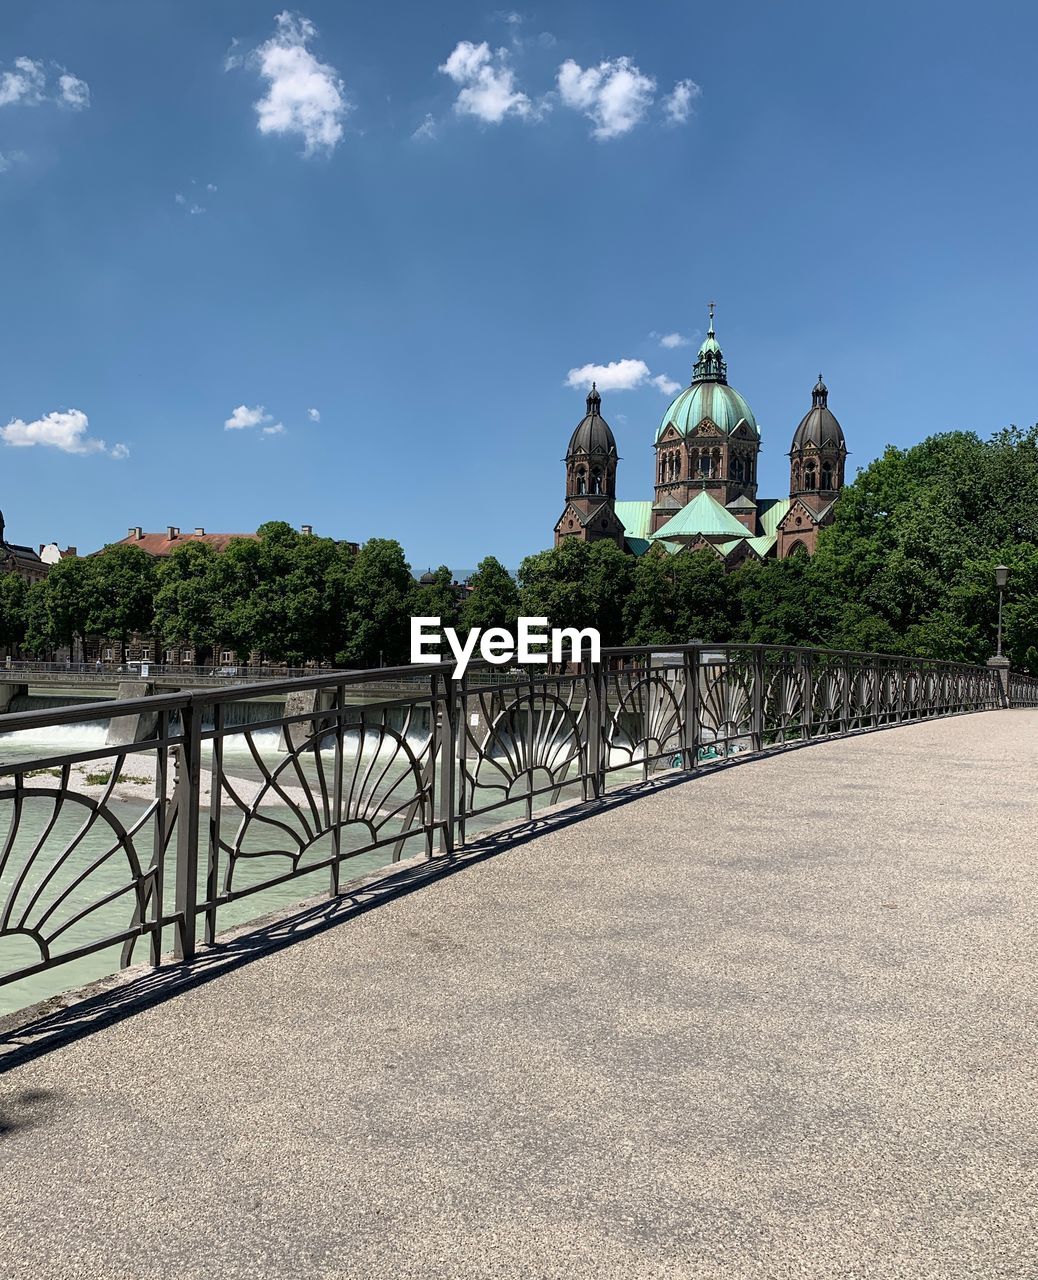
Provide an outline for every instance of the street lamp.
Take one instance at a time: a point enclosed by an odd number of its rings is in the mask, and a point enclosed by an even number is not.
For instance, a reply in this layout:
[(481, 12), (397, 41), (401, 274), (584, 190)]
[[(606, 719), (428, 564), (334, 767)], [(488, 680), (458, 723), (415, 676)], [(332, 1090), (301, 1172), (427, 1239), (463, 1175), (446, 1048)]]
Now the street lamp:
[(1009, 569), (1004, 565), (998, 565), (995, 569), (995, 579), (999, 594), (997, 641), (997, 657), (1002, 659), (1002, 623), (1004, 590), (1007, 584)]

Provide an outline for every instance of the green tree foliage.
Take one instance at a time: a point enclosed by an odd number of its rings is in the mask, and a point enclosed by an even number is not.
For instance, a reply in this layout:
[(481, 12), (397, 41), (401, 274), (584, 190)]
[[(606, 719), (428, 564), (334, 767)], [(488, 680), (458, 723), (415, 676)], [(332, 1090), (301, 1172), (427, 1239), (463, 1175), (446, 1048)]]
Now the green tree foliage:
[(23, 644), (26, 636), (26, 600), (28, 588), (24, 580), (14, 573), (7, 573), (0, 576), (0, 643), (9, 649)]
[(415, 588), (409, 611), (412, 616), (421, 617), (440, 617), (442, 627), (456, 627), (459, 621), (460, 607), (459, 590), (454, 585), (451, 570), (445, 566), (441, 566), (434, 572), (432, 583), (422, 583)]
[(187, 542), (161, 561), (157, 569), (157, 588), (155, 598), (154, 630), (166, 645), (193, 648), (199, 657), (207, 651), (216, 633), (215, 618), (219, 605), (216, 589), (216, 554), (207, 543)]
[(27, 646), (33, 653), (45, 653), (50, 649), (61, 646), (71, 650), (76, 638), (86, 635), (91, 612), (93, 595), (92, 574), (94, 560), (73, 557), (62, 560), (51, 568), (46, 578), (29, 589), (31, 603), (27, 601)]
[(341, 664), (360, 668), (401, 664), (409, 661), (411, 602), (415, 586), (400, 543), (389, 539), (371, 539), (361, 547), (345, 577), (346, 610), (343, 642), (335, 660)]
[(33, 584), (27, 590), (23, 607), (23, 614), (25, 630), (24, 647), (30, 655), (45, 659), (61, 641), (52, 634), (48, 605), (48, 578)]
[(460, 623), (466, 629), (475, 628), (504, 627), (514, 629), (519, 612), (519, 590), (512, 576), (496, 558), (489, 556), (481, 561), (468, 583), (469, 591), (462, 605)]
[(547, 617), (549, 627), (596, 627), (605, 645), (622, 643), (624, 601), (629, 592), (635, 571), (635, 562), (612, 543), (605, 540), (589, 544), (567, 539), (559, 547), (525, 558), (519, 569), (520, 611), (524, 616)]
[(85, 627), (89, 632), (114, 638), (124, 644), (132, 632), (150, 631), (153, 619), (156, 582), (156, 567), (154, 558), (138, 547), (126, 544), (116, 544), (106, 548), (103, 553), (88, 560), (87, 580), (89, 592), (89, 606)]

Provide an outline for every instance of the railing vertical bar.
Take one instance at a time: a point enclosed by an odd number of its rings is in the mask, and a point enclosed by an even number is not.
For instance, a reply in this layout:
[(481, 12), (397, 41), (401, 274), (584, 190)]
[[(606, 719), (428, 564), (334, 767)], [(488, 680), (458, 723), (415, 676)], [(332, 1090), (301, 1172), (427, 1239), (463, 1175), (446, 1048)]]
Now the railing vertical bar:
[(156, 773), (155, 786), (156, 808), (153, 826), (153, 847), (152, 866), (155, 870), (153, 897), (155, 927), (152, 931), (149, 944), (149, 958), (152, 965), (157, 966), (161, 964), (162, 948), (162, 921), (164, 914), (164, 903), (167, 827), (168, 812), (170, 803), (167, 797), (168, 785), (168, 748), (165, 742), (169, 735), (169, 712), (163, 709), (158, 715), (157, 734), (162, 744), (156, 749)]
[[(432, 677), (433, 697), (433, 724), (439, 723), (437, 748), (439, 773), (438, 778), (439, 811), (438, 818), (442, 826), (443, 852), (451, 856), (455, 851), (457, 742), (461, 731), (459, 710), (456, 692), (457, 684), (446, 674)], [(442, 684), (442, 695), (437, 692), (437, 682)]]
[(176, 910), (179, 918), (174, 946), (174, 958), (179, 961), (191, 961), (196, 953), (197, 919), (199, 808), (200, 776), (200, 714), (192, 698), (182, 709), (182, 741), (179, 748), (179, 766), (177, 782), (177, 801)]
[[(457, 807), (457, 836), (456, 849), (464, 849), (466, 842), (466, 824), (468, 783), (466, 772), (467, 746), (470, 735), (470, 719), (468, 695), (468, 673), (463, 673), (459, 681), (454, 682), (458, 709), (455, 734), (457, 784), (458, 788)], [(472, 790), (474, 799), (474, 783)]]
[(210, 946), (215, 941), (217, 908), (215, 902), (219, 892), (219, 869), (222, 804), (222, 790), (224, 739), (226, 704), (221, 702), (214, 706), (214, 736), (212, 740), (212, 753), (210, 783), (210, 800), (207, 868), (204, 925), (204, 942)]
[(763, 650), (757, 649), (752, 653), (751, 726), (751, 737), (753, 750), (758, 753), (763, 750), (764, 740), (763, 708), (764, 702), (764, 673)]
[(335, 710), (335, 733), (333, 753), (333, 789), (331, 814), (332, 820), (332, 851), (334, 860), (330, 868), (329, 881), (329, 897), (338, 897), (340, 892), (342, 850), (341, 845), (343, 818), (343, 794), (345, 719), (345, 685), (339, 685), (333, 693), (333, 706)]

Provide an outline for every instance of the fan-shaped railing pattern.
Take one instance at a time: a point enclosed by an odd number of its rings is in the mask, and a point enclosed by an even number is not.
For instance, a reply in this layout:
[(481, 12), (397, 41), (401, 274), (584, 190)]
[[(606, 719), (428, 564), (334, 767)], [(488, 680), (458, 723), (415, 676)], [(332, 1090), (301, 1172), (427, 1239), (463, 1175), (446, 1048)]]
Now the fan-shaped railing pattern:
[(146, 739), (126, 746), (0, 750), (0, 986), (100, 952), (117, 956), (112, 964), (160, 960), (164, 951), (189, 960), (200, 943), (215, 941), (228, 904), (297, 880), (303, 896), (303, 878), (322, 870), (329, 893), (339, 893), (343, 867), (380, 865), (416, 855), (451, 854), (491, 820), (507, 827), (529, 821), (536, 806), (597, 798), (606, 790), (802, 743), (934, 717), (1008, 706), (1038, 706), (1038, 679), (987, 667), (789, 647), (691, 645), (604, 650), (600, 664), (562, 673), (531, 667), (521, 676), (483, 667), (454, 682), (446, 665), (330, 675), (248, 688), (257, 705), (288, 693), (307, 697), (307, 708), (243, 726), (226, 723), (227, 706), (242, 690), (163, 695), (90, 709), (68, 708), (0, 716), (0, 735), (104, 721), (121, 733), (136, 715), (154, 727)]
[(566, 784), (585, 784), (588, 774), (588, 733), (589, 681), (585, 675), (566, 677), (544, 677), (533, 681), (467, 691), (462, 697), (465, 709), (464, 750), (461, 763), (461, 807), (463, 818), (477, 817), (521, 801), (529, 817), (534, 799), (547, 794), (549, 803), (557, 803)]
[(687, 741), (684, 709), (688, 678), (684, 669), (671, 667), (650, 668), (636, 671), (611, 673), (606, 677), (605, 770), (610, 771), (641, 766), (643, 776), (668, 768), (681, 766)]

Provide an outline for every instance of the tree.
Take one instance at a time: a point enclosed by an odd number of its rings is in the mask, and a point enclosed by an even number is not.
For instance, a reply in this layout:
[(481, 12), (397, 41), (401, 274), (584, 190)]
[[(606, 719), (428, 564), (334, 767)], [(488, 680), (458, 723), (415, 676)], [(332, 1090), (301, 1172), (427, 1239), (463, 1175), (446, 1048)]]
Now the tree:
[(16, 648), (24, 643), (26, 632), (26, 607), (27, 583), (16, 573), (7, 573), (0, 576), (0, 643), (9, 650)]
[(469, 591), (461, 607), (460, 624), (467, 629), (476, 628), (503, 627), (514, 630), (519, 612), (519, 590), (512, 576), (496, 558), (489, 556), (481, 561), (468, 583)]
[(38, 600), (34, 600), (32, 631), (35, 651), (41, 652), (62, 645), (72, 651), (76, 639), (84, 637), (88, 630), (94, 594), (93, 576), (94, 560), (77, 557), (66, 557), (53, 566), (42, 583), (33, 585), (42, 587)]
[(346, 624), (342, 647), (335, 659), (341, 664), (362, 668), (407, 663), (410, 651), (410, 607), (414, 585), (411, 572), (399, 543), (389, 539), (372, 539), (363, 545), (351, 564), (345, 580), (346, 606)]
[(440, 617), (442, 627), (456, 627), (459, 621), (460, 605), (458, 588), (454, 585), (451, 570), (446, 566), (441, 565), (432, 575), (432, 582), (420, 583), (414, 587), (410, 610), (411, 616), (432, 617)]
[(48, 579), (43, 579), (28, 587), (23, 607), (23, 615), (25, 627), (24, 645), (28, 653), (39, 658), (46, 657), (61, 640), (56, 639), (52, 629), (48, 597)]
[(215, 618), (219, 604), (217, 595), (216, 554), (208, 544), (191, 541), (177, 548), (158, 565), (156, 581), (154, 628), (165, 644), (192, 648), (198, 654), (211, 646), (216, 631)]
[(626, 643), (632, 645), (671, 644), (678, 631), (678, 608), (674, 559), (663, 547), (655, 546), (645, 552), (636, 563), (630, 591), (624, 603), (623, 616)]
[(124, 647), (130, 633), (149, 631), (153, 621), (156, 572), (154, 559), (140, 548), (129, 544), (115, 544), (105, 548), (103, 552), (87, 561), (90, 598), (86, 629), (95, 634), (116, 638)]
[(549, 627), (583, 627), (589, 625), (589, 602), (587, 581), (590, 549), (586, 543), (568, 540), (557, 547), (525, 558), (519, 567), (520, 607), (523, 616), (547, 617)]

